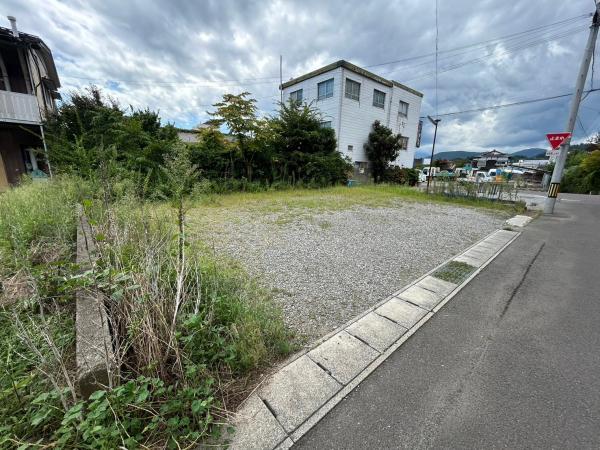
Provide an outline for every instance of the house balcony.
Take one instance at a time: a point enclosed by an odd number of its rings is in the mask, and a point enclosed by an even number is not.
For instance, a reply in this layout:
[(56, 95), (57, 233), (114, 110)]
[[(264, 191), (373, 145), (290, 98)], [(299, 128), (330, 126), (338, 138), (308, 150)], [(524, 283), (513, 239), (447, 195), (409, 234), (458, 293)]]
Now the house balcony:
[(40, 124), (41, 121), (37, 98), (35, 95), (0, 90), (0, 122), (27, 124)]

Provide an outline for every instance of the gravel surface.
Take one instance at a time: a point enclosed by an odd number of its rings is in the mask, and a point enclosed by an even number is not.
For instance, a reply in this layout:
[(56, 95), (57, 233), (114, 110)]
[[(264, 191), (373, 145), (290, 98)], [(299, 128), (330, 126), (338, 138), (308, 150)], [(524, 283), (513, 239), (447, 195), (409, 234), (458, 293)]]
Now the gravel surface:
[(260, 215), (241, 211), (221, 225), (219, 232), (211, 233), (209, 239), (217, 251), (239, 260), (251, 274), (259, 277), (274, 293), (276, 301), (282, 306), (287, 324), (302, 337), (312, 340), (326, 334), (382, 299), (469, 246), (474, 242), (502, 226), (505, 216), (474, 209), (450, 206), (399, 202), (396, 207), (358, 207), (348, 210), (320, 213), (303, 210), (293, 215), (266, 214)]

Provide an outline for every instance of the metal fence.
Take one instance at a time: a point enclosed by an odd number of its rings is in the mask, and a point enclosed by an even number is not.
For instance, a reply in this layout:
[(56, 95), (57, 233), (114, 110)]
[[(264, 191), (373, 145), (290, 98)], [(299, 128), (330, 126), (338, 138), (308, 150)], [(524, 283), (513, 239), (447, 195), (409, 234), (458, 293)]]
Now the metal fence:
[(452, 197), (482, 198), (499, 201), (517, 201), (518, 188), (514, 181), (490, 182), (477, 182), (457, 180), (455, 181), (442, 181), (434, 179), (430, 187), (430, 192), (441, 195)]

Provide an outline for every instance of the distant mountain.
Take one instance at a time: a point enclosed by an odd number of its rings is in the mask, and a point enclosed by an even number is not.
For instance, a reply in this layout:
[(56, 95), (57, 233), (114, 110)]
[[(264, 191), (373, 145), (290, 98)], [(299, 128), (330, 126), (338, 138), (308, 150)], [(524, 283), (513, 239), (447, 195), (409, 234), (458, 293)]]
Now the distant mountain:
[(523, 157), (520, 159), (530, 159), (542, 157), (545, 157), (546, 153), (546, 150), (541, 148), (528, 148), (521, 150), (517, 151), (512, 154), (513, 158), (516, 157)]
[[(468, 159), (476, 157), (480, 155), (480, 152), (458, 151), (442, 151), (444, 152), (435, 153), (434, 158), (435, 160), (442, 159), (454, 160), (457, 159)], [(415, 153), (415, 158), (430, 158), (431, 153), (424, 150), (417, 150)]]
[(441, 160), (445, 159), (449, 160), (464, 159), (471, 159), (480, 156), (482, 152), (460, 151), (445, 151), (434, 154), (434, 159)]
[[(434, 155), (434, 160), (443, 160), (472, 159), (481, 155), (482, 152), (464, 151), (442, 151)], [(519, 150), (511, 154), (511, 156), (521, 159), (531, 159), (545, 156), (546, 150), (541, 148), (526, 148), (528, 149)], [(415, 153), (415, 158), (429, 158), (431, 154), (424, 150), (417, 150)]]

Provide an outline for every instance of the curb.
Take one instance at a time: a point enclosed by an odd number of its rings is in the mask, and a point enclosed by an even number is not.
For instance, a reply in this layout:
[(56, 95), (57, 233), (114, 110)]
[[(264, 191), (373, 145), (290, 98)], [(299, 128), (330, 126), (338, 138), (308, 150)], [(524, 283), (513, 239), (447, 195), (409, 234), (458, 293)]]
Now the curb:
[[(79, 288), (76, 292), (75, 310), (76, 308), (75, 333), (77, 387), (79, 392), (84, 398), (88, 398), (93, 392), (110, 384), (111, 367), (114, 363), (114, 357), (107, 313), (102, 298), (99, 294), (84, 288)], [(82, 207), (78, 206), (79, 223), (77, 230), (77, 253), (76, 260), (83, 272), (91, 270), (95, 262), (97, 255), (92, 230)]]
[[(306, 433), (461, 290), (522, 233), (513, 231), (497, 230), (391, 295), (316, 342), (312, 346), (291, 358), (246, 400), (236, 416), (235, 423), (236, 430), (230, 449), (288, 449)], [(472, 269), (470, 273), (460, 274), (463, 278), (454, 282), (444, 280), (435, 276), (442, 268), (449, 268), (451, 264)]]

